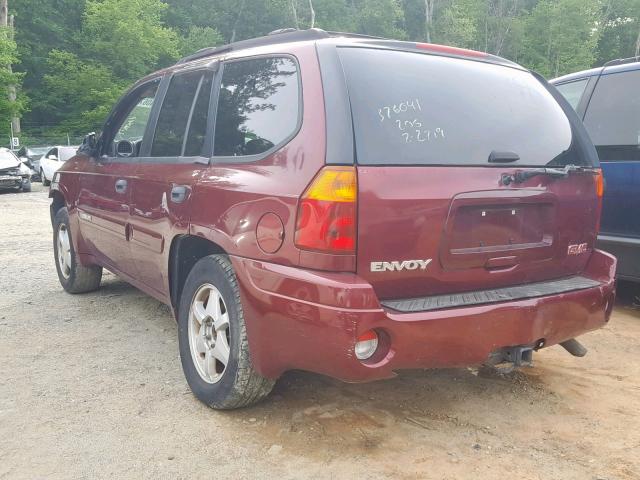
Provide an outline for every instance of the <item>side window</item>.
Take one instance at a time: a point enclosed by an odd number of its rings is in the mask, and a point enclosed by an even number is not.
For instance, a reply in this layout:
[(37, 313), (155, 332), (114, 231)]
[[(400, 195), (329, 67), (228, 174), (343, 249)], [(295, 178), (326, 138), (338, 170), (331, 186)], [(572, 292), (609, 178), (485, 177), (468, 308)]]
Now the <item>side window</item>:
[(160, 111), (151, 149), (151, 156), (158, 157), (177, 157), (182, 155), (183, 146), (190, 116), (195, 105), (196, 95), (202, 87), (204, 75), (202, 71), (197, 71), (176, 75), (172, 78)]
[(565, 98), (573, 108), (575, 110), (576, 110), (580, 101), (584, 91), (588, 82), (588, 78), (575, 81), (555, 86), (558, 90)]
[(53, 148), (47, 153), (46, 158), (52, 158), (56, 157), (57, 159), (58, 152), (57, 148)]
[(260, 154), (283, 142), (295, 132), (298, 123), (299, 109), (299, 91), (297, 65), (292, 59), (284, 57), (258, 58), (230, 62), (224, 65), (217, 110), (214, 144), (214, 156), (243, 156)]
[(59, 148), (59, 160), (64, 162), (66, 161), (75, 155), (77, 151), (77, 148), (69, 147)]
[(151, 114), (151, 110), (158, 88), (158, 82), (154, 83), (136, 93), (133, 98), (124, 100), (130, 106), (124, 119), (116, 131), (113, 141), (118, 142), (121, 140), (127, 140), (133, 143), (141, 142)]
[(113, 114), (108, 121), (110, 125), (105, 131), (102, 140), (102, 153), (111, 157), (134, 157), (138, 155), (149, 119), (160, 80), (159, 78), (138, 88), (124, 97), (117, 105)]
[(593, 141), (596, 146), (636, 146), (640, 144), (640, 70), (609, 74), (604, 74), (599, 80), (589, 104), (584, 121), (586, 127)]
[(185, 144), (183, 156), (194, 156), (203, 155), (203, 149), (207, 132), (207, 122), (213, 78), (213, 73), (208, 72), (203, 77), (198, 94), (193, 107), (193, 112), (189, 123), (189, 127)]

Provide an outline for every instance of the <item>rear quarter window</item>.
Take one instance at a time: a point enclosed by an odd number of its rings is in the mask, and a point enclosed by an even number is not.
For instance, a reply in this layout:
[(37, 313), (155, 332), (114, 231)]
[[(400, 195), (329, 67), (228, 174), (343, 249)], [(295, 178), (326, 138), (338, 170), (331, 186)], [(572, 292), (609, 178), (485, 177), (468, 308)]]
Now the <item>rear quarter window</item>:
[(566, 83), (555, 86), (565, 98), (572, 107), (576, 110), (579, 104), (589, 79), (582, 79), (575, 81)]
[(561, 107), (545, 87), (527, 71), (483, 62), (401, 51), (346, 47), (338, 49), (345, 73), (351, 102), (358, 163), (369, 165), (489, 165), (488, 158), (493, 151), (516, 153), (520, 159), (512, 164), (522, 166), (558, 165), (570, 163), (583, 164), (583, 160), (572, 157), (572, 131), (570, 122)]
[(238, 157), (262, 154), (283, 143), (294, 134), (297, 129), (300, 113), (300, 93), (297, 66), (293, 59), (286, 57), (267, 57), (232, 61), (224, 65), (218, 102), (214, 141), (214, 156)]
[(640, 70), (601, 75), (589, 104), (584, 121), (586, 127), (595, 145), (600, 146), (636, 146), (640, 144)]

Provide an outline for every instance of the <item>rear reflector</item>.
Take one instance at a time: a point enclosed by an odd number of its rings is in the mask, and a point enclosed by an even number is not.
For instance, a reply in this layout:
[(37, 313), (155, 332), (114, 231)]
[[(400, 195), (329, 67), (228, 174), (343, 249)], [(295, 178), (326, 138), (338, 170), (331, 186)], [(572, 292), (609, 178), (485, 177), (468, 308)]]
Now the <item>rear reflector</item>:
[(357, 359), (362, 360), (366, 360), (372, 357), (376, 351), (379, 343), (378, 336), (374, 330), (369, 330), (358, 337), (357, 341), (354, 348), (355, 354)]
[(598, 202), (598, 206), (596, 226), (596, 234), (598, 234), (600, 229), (602, 209), (602, 205), (604, 192), (604, 179), (603, 174), (601, 169), (598, 168), (595, 181), (595, 186)]
[(596, 177), (596, 191), (598, 198), (602, 198), (604, 193), (604, 179), (603, 174), (601, 169), (600, 168), (597, 172)]
[(328, 253), (349, 254), (355, 253), (356, 231), (356, 213), (357, 183), (355, 167), (325, 167), (316, 176), (302, 196), (299, 204), (295, 238), (295, 243), (299, 248), (320, 251)]

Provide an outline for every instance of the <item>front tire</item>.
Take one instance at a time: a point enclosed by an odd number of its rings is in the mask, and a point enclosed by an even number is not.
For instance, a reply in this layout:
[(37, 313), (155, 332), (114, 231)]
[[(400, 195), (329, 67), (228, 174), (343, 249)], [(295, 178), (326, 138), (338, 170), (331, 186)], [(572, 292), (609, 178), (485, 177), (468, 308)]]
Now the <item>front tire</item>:
[(99, 288), (102, 274), (102, 268), (98, 266), (83, 266), (77, 257), (71, 236), (71, 232), (69, 226), (69, 218), (67, 208), (63, 207), (57, 211), (54, 218), (53, 233), (54, 254), (57, 272), (61, 284), (65, 291), (69, 293), (83, 293), (93, 291)]
[(238, 283), (230, 260), (225, 255), (210, 255), (199, 260), (188, 275), (181, 297), (178, 313), (179, 347), (184, 374), (191, 389), (199, 400), (214, 409), (232, 409), (244, 407), (258, 402), (270, 393), (276, 381), (261, 376), (252, 366)]
[(27, 179), (23, 180), (21, 188), (22, 192), (31, 192), (32, 190), (31, 180), (30, 179)]

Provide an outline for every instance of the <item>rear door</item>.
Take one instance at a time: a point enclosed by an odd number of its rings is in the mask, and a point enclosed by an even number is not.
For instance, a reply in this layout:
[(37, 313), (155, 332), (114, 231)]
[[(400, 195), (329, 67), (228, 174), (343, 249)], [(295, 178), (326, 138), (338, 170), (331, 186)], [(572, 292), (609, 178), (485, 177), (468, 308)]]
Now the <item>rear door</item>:
[(79, 219), (81, 232), (91, 251), (103, 264), (119, 272), (135, 277), (136, 272), (129, 243), (130, 233), (130, 211), (131, 193), (140, 149), (148, 135), (146, 131), (160, 79), (156, 79), (139, 87), (123, 98), (106, 124), (102, 139), (102, 151), (100, 157), (88, 163), (86, 170), (80, 175), (80, 190), (78, 200)]
[(598, 82), (589, 103), (584, 119), (585, 126), (597, 148), (606, 183), (603, 204), (601, 231), (602, 235), (640, 238), (640, 216), (634, 213), (640, 211), (640, 64), (635, 64), (635, 70), (631, 70), (627, 67), (617, 67), (613, 69), (605, 69)]
[(139, 160), (133, 182), (131, 214), (131, 249), (138, 276), (147, 286), (164, 295), (168, 294), (168, 258), (171, 241), (176, 235), (188, 233), (192, 193), (194, 186), (208, 165), (211, 154), (211, 133), (213, 129), (209, 119), (215, 65), (208, 68), (177, 73), (167, 80), (169, 84), (156, 120), (154, 119), (153, 138), (148, 150), (143, 152)]
[(564, 100), (562, 107), (546, 87), (525, 70), (478, 61), (401, 51), (339, 47), (351, 102), (357, 161), (359, 198), (357, 273), (369, 281), (383, 299), (472, 291), (571, 276), (583, 270), (595, 241), (598, 209), (594, 174), (573, 172), (562, 179), (541, 175), (522, 181), (511, 181), (515, 174), (543, 167), (563, 167), (569, 164), (592, 167), (598, 161), (574, 112)]

